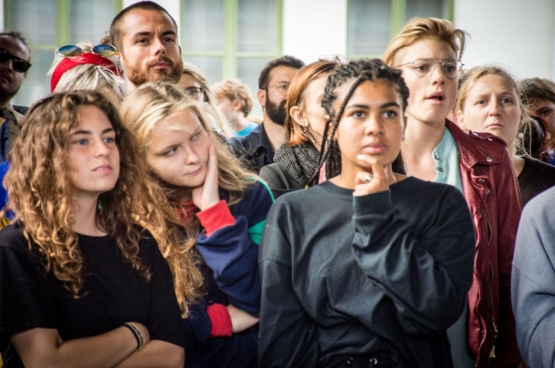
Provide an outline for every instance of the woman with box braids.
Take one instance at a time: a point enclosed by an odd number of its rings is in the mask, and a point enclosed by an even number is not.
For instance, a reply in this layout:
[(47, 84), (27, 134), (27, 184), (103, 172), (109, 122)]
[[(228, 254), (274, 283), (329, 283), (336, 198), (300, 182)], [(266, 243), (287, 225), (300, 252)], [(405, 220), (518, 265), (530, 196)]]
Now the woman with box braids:
[(279, 198), (270, 210), (260, 246), (259, 262), (262, 284), (259, 366), (265, 367), (453, 367), (446, 331), (462, 313), (471, 282), (474, 246), (471, 218), (462, 194), (451, 186), (428, 182), (394, 173), (391, 166), (399, 154), (405, 128), (404, 113), (409, 93), (399, 72), (388, 67), (379, 59), (366, 59), (339, 66), (329, 78), (322, 104), (330, 117), (322, 145), (320, 163), (327, 162), (327, 180), (306, 190), (293, 192)]

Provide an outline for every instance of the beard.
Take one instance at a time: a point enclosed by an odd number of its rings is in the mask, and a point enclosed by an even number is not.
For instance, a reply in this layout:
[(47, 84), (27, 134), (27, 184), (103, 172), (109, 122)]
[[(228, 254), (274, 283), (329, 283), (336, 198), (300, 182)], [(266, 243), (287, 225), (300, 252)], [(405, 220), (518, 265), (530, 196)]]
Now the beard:
[(286, 104), (286, 100), (283, 100), (279, 105), (274, 103), (270, 101), (266, 93), (266, 98), (265, 111), (268, 117), (275, 123), (283, 127), (285, 122), (286, 116), (286, 110), (285, 106)]
[[(183, 72), (183, 62), (180, 58), (177, 64), (170, 59), (164, 56), (162, 56), (156, 60), (149, 62), (144, 68), (130, 66), (125, 59), (123, 61), (126, 75), (130, 82), (132, 82), (135, 86), (139, 86), (147, 82), (156, 81), (167, 81), (177, 83), (179, 80)], [(164, 69), (158, 70), (150, 69), (150, 67), (159, 62), (165, 62), (169, 64), (169, 70)]]

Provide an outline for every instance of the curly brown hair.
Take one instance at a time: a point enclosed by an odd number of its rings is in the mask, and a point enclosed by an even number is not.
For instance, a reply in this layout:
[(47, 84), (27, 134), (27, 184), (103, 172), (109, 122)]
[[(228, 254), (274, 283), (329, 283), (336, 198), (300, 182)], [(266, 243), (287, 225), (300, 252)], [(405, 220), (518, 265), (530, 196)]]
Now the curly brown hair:
[(135, 160), (136, 142), (133, 135), (122, 125), (117, 109), (104, 97), (95, 91), (77, 91), (50, 95), (32, 106), (21, 123), (21, 133), (9, 155), (11, 169), (7, 173), (4, 183), (9, 195), (8, 209), (14, 211), (15, 219), (24, 223), (24, 234), (31, 250), (45, 267), (46, 272), (51, 271), (75, 299), (83, 296), (84, 269), (82, 256), (78, 246), (78, 236), (72, 228), (74, 221), (74, 196), (76, 189), (72, 181), (68, 160), (69, 136), (78, 125), (81, 106), (94, 106), (101, 110), (108, 118), (116, 133), (116, 141), (120, 154), (120, 175), (113, 189), (100, 195), (98, 200), (102, 207), (96, 214), (96, 225), (114, 238), (125, 261), (130, 263), (140, 276), (150, 280), (151, 274), (149, 268), (140, 260), (138, 244), (143, 233), (134, 220), (134, 207), (141, 207), (142, 187), (137, 179), (145, 172), (145, 168)]

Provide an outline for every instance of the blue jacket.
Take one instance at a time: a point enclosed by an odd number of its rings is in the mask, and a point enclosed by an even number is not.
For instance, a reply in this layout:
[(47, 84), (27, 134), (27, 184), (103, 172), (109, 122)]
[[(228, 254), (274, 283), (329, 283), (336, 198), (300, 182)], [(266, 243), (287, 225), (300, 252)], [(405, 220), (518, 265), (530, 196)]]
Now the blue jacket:
[[(229, 208), (236, 220), (234, 224), (218, 229), (208, 237), (203, 232), (199, 235), (196, 245), (206, 264), (201, 267), (205, 280), (207, 292), (198, 304), (190, 305), (190, 316), (183, 321), (187, 336), (186, 353), (187, 351), (186, 367), (256, 367), (258, 345), (257, 326), (241, 333), (236, 333), (229, 337), (218, 337), (210, 338), (211, 323), (206, 311), (207, 306), (216, 303), (226, 305), (231, 304), (253, 315), (258, 315), (260, 311), (261, 285), (258, 267), (258, 249), (267, 214), (273, 202), (273, 198), (269, 189), (261, 181), (249, 187), (240, 202)], [(221, 198), (226, 199), (227, 195), (222, 190)]]

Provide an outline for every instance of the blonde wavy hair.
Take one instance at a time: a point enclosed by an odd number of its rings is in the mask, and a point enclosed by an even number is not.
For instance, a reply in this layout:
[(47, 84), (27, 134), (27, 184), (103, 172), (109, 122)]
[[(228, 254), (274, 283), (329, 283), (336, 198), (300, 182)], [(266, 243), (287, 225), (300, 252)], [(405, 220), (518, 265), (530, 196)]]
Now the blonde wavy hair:
[[(242, 168), (238, 160), (208, 126), (206, 115), (200, 103), (191, 99), (174, 84), (166, 82), (149, 82), (140, 86), (131, 93), (122, 103), (120, 111), (124, 125), (134, 133), (139, 143), (137, 152), (142, 162), (146, 162), (146, 152), (150, 142), (151, 133), (157, 124), (163, 122), (174, 113), (189, 109), (197, 115), (203, 127), (208, 133), (211, 138), (217, 156), (219, 176), (219, 186), (229, 193), (228, 206), (239, 202), (243, 198), (246, 188), (255, 183), (256, 176)], [(151, 172), (144, 179), (149, 182), (149, 187), (158, 189), (157, 193), (163, 193), (163, 199), (158, 195), (150, 201), (162, 201), (170, 208), (174, 216), (166, 229), (150, 230), (156, 233), (155, 238), (163, 237), (165, 232), (179, 233), (182, 239), (181, 253), (192, 254), (199, 231), (198, 219), (187, 223), (179, 220), (176, 210), (170, 207), (170, 200), (178, 200), (178, 193), (183, 193), (183, 188), (175, 188), (162, 181)], [(161, 247), (161, 251), (168, 262), (172, 271), (176, 285), (182, 283), (181, 279), (195, 280), (195, 286), (200, 287), (202, 279), (200, 272), (194, 263), (179, 258), (179, 254)], [(178, 300), (183, 300), (180, 296), (178, 291)]]
[(452, 22), (444, 19), (415, 17), (409, 20), (398, 33), (389, 43), (383, 55), (382, 59), (387, 66), (394, 67), (395, 57), (400, 50), (415, 43), (420, 40), (426, 38), (434, 39), (447, 42), (456, 54), (458, 60), (461, 60), (464, 50), (467, 33), (460, 29), (456, 29)]
[(70, 136), (79, 123), (80, 106), (95, 106), (107, 116), (116, 133), (116, 141), (120, 154), (120, 175), (115, 188), (98, 196), (102, 209), (96, 213), (97, 226), (114, 238), (123, 257), (140, 276), (150, 280), (151, 272), (139, 257), (139, 243), (142, 233), (133, 218), (133, 209), (141, 203), (140, 199), (144, 197), (140, 183), (136, 178), (141, 176), (146, 169), (133, 158), (137, 143), (133, 136), (122, 124), (117, 109), (104, 97), (95, 91), (77, 91), (50, 95), (33, 105), (20, 123), (21, 133), (9, 154), (10, 168), (4, 181), (9, 199), (7, 208), (15, 213), (15, 220), (23, 222), (25, 235), (31, 251), (45, 267), (46, 272), (51, 271), (73, 298), (83, 297), (84, 265), (78, 245), (78, 237), (72, 228), (74, 221), (74, 196), (76, 189), (72, 181), (68, 160), (68, 153)]

